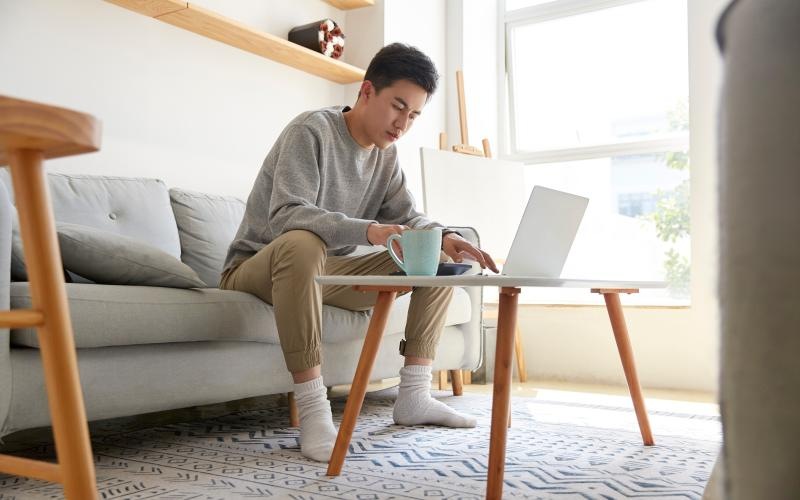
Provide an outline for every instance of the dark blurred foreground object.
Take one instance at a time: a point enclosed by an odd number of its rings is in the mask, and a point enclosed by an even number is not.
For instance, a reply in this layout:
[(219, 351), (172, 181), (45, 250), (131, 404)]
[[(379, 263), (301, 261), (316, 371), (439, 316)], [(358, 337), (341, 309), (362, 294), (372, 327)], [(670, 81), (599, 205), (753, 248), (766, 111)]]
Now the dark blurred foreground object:
[(289, 41), (297, 44), (330, 57), (337, 59), (342, 55), (344, 47), (344, 41), (345, 37), (337, 23), (329, 19), (325, 19), (320, 21), (314, 22), (301, 26), (293, 28), (289, 33), (288, 37)]
[(800, 499), (800, 306), (800, 139), (800, 3), (796, 0), (739, 0), (729, 6), (719, 26), (718, 35), (724, 58), (724, 83), (720, 106), (719, 158), (720, 162), (720, 253), (719, 286), (721, 323), (721, 405), (724, 439), (724, 496), (727, 500)]

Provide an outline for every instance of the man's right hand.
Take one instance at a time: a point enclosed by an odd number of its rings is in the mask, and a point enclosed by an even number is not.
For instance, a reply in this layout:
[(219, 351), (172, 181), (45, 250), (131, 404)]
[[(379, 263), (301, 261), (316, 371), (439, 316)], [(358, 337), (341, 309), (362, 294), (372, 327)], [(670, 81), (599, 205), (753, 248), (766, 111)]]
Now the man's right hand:
[[(410, 228), (404, 225), (397, 225), (373, 223), (368, 226), (367, 233), (367, 240), (373, 245), (379, 245), (386, 246), (386, 242), (389, 236), (393, 234), (402, 234), (402, 232)], [(395, 242), (394, 251), (400, 255), (402, 255), (400, 246)]]

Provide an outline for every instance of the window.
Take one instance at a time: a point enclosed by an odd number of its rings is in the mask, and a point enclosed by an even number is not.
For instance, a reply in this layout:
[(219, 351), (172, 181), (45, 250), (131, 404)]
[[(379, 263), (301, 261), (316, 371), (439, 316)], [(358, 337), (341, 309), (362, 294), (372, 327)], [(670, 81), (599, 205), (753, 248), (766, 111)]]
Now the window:
[[(503, 157), (525, 162), (528, 188), (539, 184), (590, 197), (590, 205), (562, 275), (569, 276), (669, 281), (669, 290), (641, 295), (648, 303), (687, 303), (689, 296), (688, 46), (686, 0), (506, 0), (504, 17), (506, 114)], [(545, 291), (540, 300), (553, 301), (553, 290)], [(564, 296), (556, 300), (570, 302), (581, 300)]]

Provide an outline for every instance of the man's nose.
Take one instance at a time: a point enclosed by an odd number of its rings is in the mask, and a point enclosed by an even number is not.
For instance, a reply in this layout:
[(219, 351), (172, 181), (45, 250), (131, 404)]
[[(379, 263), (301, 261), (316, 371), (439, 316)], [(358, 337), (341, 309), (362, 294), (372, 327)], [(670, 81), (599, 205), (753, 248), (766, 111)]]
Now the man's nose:
[(406, 131), (408, 127), (410, 121), (408, 116), (407, 115), (403, 115), (399, 117), (398, 117), (396, 121), (395, 122), (395, 127), (396, 127), (402, 132)]

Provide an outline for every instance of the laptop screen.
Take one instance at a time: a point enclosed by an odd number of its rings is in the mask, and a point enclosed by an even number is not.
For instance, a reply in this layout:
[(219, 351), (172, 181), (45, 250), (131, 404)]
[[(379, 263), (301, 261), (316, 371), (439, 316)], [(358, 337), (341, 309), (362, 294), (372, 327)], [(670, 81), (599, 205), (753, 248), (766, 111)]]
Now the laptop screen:
[(503, 275), (549, 277), (559, 277), (563, 268), (588, 204), (588, 198), (536, 185), (533, 188), (502, 271)]

